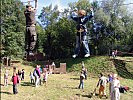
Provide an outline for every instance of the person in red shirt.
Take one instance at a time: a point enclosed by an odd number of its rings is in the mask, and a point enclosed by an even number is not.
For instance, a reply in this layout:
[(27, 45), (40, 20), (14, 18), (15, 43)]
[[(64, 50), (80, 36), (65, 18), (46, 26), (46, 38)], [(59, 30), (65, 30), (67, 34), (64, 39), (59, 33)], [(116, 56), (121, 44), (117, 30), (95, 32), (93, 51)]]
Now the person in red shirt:
[(13, 87), (13, 93), (16, 94), (18, 93), (17, 88), (17, 83), (19, 83), (19, 79), (18, 75), (14, 72), (12, 77)]

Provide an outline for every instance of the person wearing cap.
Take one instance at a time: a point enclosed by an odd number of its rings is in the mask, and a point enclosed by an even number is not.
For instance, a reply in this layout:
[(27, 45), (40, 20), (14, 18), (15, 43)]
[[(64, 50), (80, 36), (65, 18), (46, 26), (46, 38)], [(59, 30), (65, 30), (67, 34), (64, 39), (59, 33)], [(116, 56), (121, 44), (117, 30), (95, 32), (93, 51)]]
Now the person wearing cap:
[(76, 46), (74, 54), (72, 57), (75, 58), (77, 57), (80, 51), (80, 43), (83, 43), (84, 50), (85, 54), (84, 57), (89, 57), (90, 56), (90, 52), (87, 39), (87, 31), (86, 24), (94, 15), (92, 7), (90, 10), (92, 12), (90, 14), (86, 15), (86, 11), (84, 10), (80, 10), (76, 13), (78, 13), (78, 15), (75, 15), (75, 12), (72, 13), (71, 18), (75, 21), (77, 22), (77, 28), (76, 26), (77, 31), (76, 40)]
[(111, 86), (111, 92), (110, 90), (111, 93), (110, 94), (111, 100), (120, 100), (120, 91), (119, 90), (120, 86), (120, 82), (117, 77), (117, 74), (113, 74), (113, 79), (110, 86)]
[(36, 26), (35, 16), (37, 5), (37, 0), (35, 0), (35, 8), (33, 8), (30, 4), (26, 5), (26, 10), (24, 12), (26, 20), (26, 31), (25, 40), (26, 44), (25, 42), (25, 48), (28, 55), (33, 55), (33, 53), (35, 50), (36, 45), (37, 37), (35, 26)]

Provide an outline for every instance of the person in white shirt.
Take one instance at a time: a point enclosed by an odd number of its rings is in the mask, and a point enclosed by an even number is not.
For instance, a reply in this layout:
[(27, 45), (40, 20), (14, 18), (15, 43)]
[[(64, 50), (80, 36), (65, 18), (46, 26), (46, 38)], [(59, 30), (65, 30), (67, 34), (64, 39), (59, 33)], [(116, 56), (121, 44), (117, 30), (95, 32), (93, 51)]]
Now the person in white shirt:
[(117, 74), (114, 74), (113, 77), (113, 79), (111, 83), (111, 90), (110, 97), (111, 95), (111, 100), (120, 100), (120, 93), (119, 89), (120, 85), (120, 82), (117, 77)]
[(100, 84), (99, 91), (99, 96), (101, 99), (103, 95), (104, 96), (107, 98), (106, 93), (106, 85), (108, 81), (108, 79), (101, 73), (100, 72), (100, 76), (97, 86), (97, 88)]
[(9, 74), (7, 69), (4, 74), (4, 86), (8, 86), (8, 78)]
[(34, 84), (34, 77), (32, 72), (30, 72), (30, 76), (29, 74), (31, 80), (31, 84)]

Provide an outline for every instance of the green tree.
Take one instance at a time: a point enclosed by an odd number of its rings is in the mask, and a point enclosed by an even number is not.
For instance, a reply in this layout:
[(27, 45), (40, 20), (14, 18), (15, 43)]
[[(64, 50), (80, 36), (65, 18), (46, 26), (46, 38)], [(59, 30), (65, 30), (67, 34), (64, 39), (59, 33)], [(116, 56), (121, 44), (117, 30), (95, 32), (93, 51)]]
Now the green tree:
[(20, 1), (18, 0), (6, 0), (1, 1), (1, 34), (2, 32), (1, 39), (1, 43), (3, 47), (2, 51), (1, 52), (2, 56), (9, 56), (13, 58), (17, 57), (21, 58), (23, 56), (24, 48), (24, 41), (25, 25), (25, 18), (23, 13), (24, 9), (24, 7)]

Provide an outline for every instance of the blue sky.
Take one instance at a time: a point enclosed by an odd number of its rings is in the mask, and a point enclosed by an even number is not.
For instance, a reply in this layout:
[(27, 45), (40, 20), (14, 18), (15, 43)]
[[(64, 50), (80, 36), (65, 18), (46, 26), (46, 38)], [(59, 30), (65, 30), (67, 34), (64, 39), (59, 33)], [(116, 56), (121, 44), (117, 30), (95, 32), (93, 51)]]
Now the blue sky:
[[(79, 0), (38, 0), (38, 11), (37, 9), (38, 12), (36, 13), (40, 14), (42, 8), (51, 4), (54, 5), (52, 6), (58, 5), (59, 10), (66, 8), (68, 5), (68, 3), (77, 1)], [(21, 0), (19, 1), (26, 2), (29, 0)], [(34, 3), (30, 3), (33, 5), (34, 7)], [(32, 1), (33, 0), (31, 0), (31, 1)], [(27, 3), (25, 3), (25, 4), (26, 4)]]
[[(76, 2), (79, 0), (38, 0), (38, 4), (37, 13), (38, 16), (41, 12), (42, 8), (51, 4), (54, 5), (52, 6), (58, 5), (59, 10), (61, 11), (63, 9), (68, 7), (68, 3), (73, 2), (77, 1)], [(133, 0), (125, 0), (126, 5), (127, 3), (131, 3), (132, 2), (133, 4)], [(131, 9), (133, 9), (133, 5), (131, 5), (127, 6)], [(28, 1), (28, 0), (21, 0), (19, 1), (26, 2)], [(34, 7), (34, 3), (35, 2), (31, 3)], [(89, 0), (91, 2), (96, 0)], [(97, 1), (101, 1), (103, 0), (99, 0)], [(31, 1), (33, 0), (30, 0)], [(25, 3), (25, 4), (26, 4), (27, 3)], [(37, 18), (37, 20), (38, 20), (38, 19)]]

